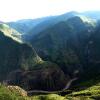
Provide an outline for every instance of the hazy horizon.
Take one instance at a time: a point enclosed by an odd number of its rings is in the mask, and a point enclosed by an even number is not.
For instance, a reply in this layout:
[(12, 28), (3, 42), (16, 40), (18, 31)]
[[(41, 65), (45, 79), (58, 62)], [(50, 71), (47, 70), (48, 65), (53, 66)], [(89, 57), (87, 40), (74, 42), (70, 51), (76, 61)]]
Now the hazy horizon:
[(14, 21), (22, 19), (32, 19), (44, 17), (49, 16), (59, 15), (65, 13), (72, 11), (80, 12), (91, 11), (100, 11), (100, 7), (98, 1), (99, 0), (79, 0), (75, 1), (71, 0), (53, 0), (55, 1), (49, 0), (7, 0), (9, 1), (5, 0), (0, 0), (1, 3), (0, 8), (0, 21), (8, 22), (10, 21)]

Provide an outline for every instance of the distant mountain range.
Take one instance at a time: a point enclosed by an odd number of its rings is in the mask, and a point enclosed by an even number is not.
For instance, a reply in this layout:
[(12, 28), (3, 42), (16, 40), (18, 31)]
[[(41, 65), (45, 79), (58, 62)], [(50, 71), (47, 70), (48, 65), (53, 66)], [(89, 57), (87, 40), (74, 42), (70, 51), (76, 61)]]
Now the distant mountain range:
[(35, 19), (27, 19), (21, 20), (14, 22), (9, 22), (8, 25), (16, 30), (22, 34), (26, 34), (22, 36), (24, 38), (22, 39), (28, 40), (36, 34), (47, 28), (48, 28), (48, 27), (60, 22), (60, 21), (64, 21), (68, 19), (69, 18), (76, 16), (81, 16), (79, 15), (89, 17), (95, 20), (99, 20), (100, 18), (99, 11), (90, 12), (92, 11), (88, 12), (86, 12), (80, 13), (72, 11), (73, 12), (69, 12), (61, 15), (55, 16), (46, 17)]
[(31, 19), (25, 19), (19, 20), (15, 22), (9, 22), (8, 25), (13, 28), (17, 30), (18, 30), (18, 32), (22, 33), (20, 34), (25, 34), (30, 30), (32, 30), (30, 29), (34, 27), (45, 20), (48, 20), (50, 18), (48, 17), (45, 18)]

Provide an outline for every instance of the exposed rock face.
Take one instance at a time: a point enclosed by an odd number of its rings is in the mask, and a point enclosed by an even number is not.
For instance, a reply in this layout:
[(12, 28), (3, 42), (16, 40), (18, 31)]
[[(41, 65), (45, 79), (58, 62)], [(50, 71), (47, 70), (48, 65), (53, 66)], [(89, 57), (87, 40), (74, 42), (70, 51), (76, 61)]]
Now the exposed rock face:
[(9, 85), (8, 87), (7, 85), (7, 89), (8, 89), (13, 92), (13, 91), (20, 95), (21, 96), (27, 96), (27, 92), (18, 86), (13, 86)]
[(67, 83), (68, 83), (70, 79), (69, 75), (65, 76), (65, 75), (61, 69), (57, 66), (53, 66), (49, 65), (47, 66), (49, 67), (39, 68), (29, 71), (23, 71), (21, 70), (15, 71), (9, 74), (8, 80), (7, 83), (10, 84), (14, 85), (18, 85), (25, 89), (26, 90), (46, 90), (48, 91), (59, 90), (63, 89), (66, 84)]

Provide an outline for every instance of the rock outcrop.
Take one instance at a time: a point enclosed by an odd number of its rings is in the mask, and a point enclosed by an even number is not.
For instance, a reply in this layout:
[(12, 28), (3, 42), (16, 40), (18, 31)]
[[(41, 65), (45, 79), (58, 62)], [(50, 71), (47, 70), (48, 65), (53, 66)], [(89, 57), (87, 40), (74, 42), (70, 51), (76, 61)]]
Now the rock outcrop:
[(24, 90), (18, 86), (12, 86), (10, 85), (6, 87), (8, 89), (12, 92), (16, 92), (18, 95), (23, 96), (27, 96), (27, 91)]
[(52, 63), (48, 62), (43, 62), (45, 63), (35, 66), (35, 69), (33, 70), (29, 70), (25, 71), (21, 70), (17, 70), (10, 73), (6, 81), (7, 84), (10, 85), (8, 84), (12, 85), (16, 85), (20, 86), (26, 90), (28, 91), (33, 90), (42, 90), (49, 91), (62, 90), (69, 81), (70, 80), (70, 76), (69, 75), (65, 76), (64, 72), (56, 65)]

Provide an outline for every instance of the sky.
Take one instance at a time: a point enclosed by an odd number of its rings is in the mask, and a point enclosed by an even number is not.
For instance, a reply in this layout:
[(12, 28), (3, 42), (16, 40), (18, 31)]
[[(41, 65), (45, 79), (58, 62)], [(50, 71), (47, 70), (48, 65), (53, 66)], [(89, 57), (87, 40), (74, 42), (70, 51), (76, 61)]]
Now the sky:
[(100, 10), (100, 5), (99, 0), (0, 0), (0, 21), (13, 21), (21, 19), (28, 19), (32, 18), (30, 19), (38, 18), (46, 16), (54, 15), (58, 15), (71, 11), (75, 11), (79, 12), (90, 11)]

